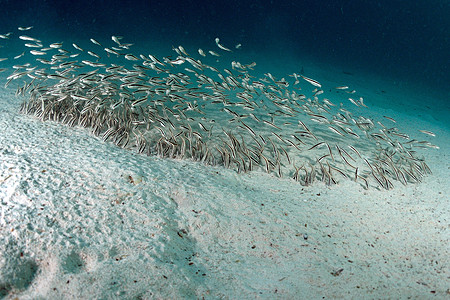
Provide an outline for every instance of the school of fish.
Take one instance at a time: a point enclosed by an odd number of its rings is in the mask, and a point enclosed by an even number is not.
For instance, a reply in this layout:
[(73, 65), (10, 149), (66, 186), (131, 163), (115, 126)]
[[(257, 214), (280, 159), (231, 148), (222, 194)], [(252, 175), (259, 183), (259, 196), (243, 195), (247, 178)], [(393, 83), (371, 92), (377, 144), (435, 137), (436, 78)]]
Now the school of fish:
[[(16, 95), (24, 97), (20, 112), (40, 119), (54, 121), (69, 125), (90, 128), (93, 134), (120, 147), (151, 155), (176, 159), (189, 159), (211, 165), (220, 165), (241, 172), (259, 170), (282, 177), (289, 177), (305, 186), (320, 181), (330, 185), (345, 179), (354, 180), (365, 188), (374, 187), (391, 189), (396, 181), (405, 185), (418, 182), (431, 171), (422, 157), (417, 154), (416, 148), (439, 148), (429, 142), (413, 139), (393, 126), (396, 121), (386, 115), (387, 124), (354, 113), (350, 107), (358, 113), (368, 109), (362, 97), (345, 85), (324, 89), (319, 81), (297, 73), (279, 79), (268, 72), (259, 78), (253, 75), (256, 63), (231, 62), (228, 68), (221, 68), (218, 60), (239, 50), (242, 46), (226, 47), (216, 38), (211, 50), (186, 50), (183, 46), (173, 47), (174, 54), (161, 59), (152, 54), (133, 54), (130, 50), (133, 44), (124, 42), (121, 36), (112, 36), (110, 40), (101, 42), (90, 38), (91, 50), (84, 49), (78, 45), (59, 42), (46, 44), (40, 39), (22, 33), (33, 27), (18, 27), (19, 32), (0, 34), (0, 38), (6, 41), (16, 37), (24, 42), (25, 51), (12, 57), (0, 58), (0, 62), (17, 61), (25, 62), (12, 65), (12, 73), (6, 77), (5, 87), (17, 81)], [(435, 136), (431, 131), (421, 130), (424, 135)], [(11, 70), (11, 66), (0, 70)]]

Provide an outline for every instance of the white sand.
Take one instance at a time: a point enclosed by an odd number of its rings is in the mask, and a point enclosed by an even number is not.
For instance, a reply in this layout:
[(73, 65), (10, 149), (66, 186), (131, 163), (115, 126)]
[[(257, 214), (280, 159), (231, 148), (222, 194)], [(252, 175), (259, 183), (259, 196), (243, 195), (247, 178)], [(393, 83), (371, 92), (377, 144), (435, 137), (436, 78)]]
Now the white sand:
[[(444, 299), (450, 297), (449, 245), (450, 195), (450, 131), (436, 125), (419, 106), (414, 112), (400, 113), (404, 108), (381, 103), (389, 97), (366, 87), (370, 116), (379, 119), (384, 115), (395, 116), (399, 129), (425, 140), (416, 129), (427, 129), (436, 133), (438, 137), (428, 139), (442, 148), (424, 151), (425, 158), (433, 173), (420, 184), (404, 186), (395, 181), (395, 189), (388, 191), (374, 189), (364, 190), (359, 184), (343, 181), (331, 187), (318, 183), (310, 187), (303, 187), (290, 179), (281, 179), (259, 172), (241, 174), (219, 167), (211, 167), (189, 161), (167, 160), (139, 155), (103, 142), (84, 129), (67, 127), (53, 122), (43, 122), (17, 113), (20, 102), (11, 90), (3, 91), (0, 97), (0, 295), (10, 299), (136, 298), (255, 298), (308, 299), (337, 298)], [(397, 95), (414, 98), (397, 89)], [(378, 100), (380, 107), (370, 105)], [(386, 86), (390, 83), (379, 81)]]

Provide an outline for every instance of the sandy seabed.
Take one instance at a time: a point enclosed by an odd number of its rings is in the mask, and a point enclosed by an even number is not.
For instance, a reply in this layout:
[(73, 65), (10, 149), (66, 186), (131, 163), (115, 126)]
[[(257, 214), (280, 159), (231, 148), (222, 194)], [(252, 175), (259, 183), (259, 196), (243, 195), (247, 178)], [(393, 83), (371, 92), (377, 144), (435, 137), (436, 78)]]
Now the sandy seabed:
[[(319, 183), (305, 187), (288, 178), (279, 178), (256, 171), (243, 175), (221, 167), (212, 167), (189, 161), (163, 159), (141, 155), (103, 142), (86, 129), (69, 127), (52, 122), (44, 122), (18, 113), (21, 100), (14, 98), (14, 90), (8, 89), (0, 93), (0, 296), (9, 299), (147, 299), (151, 298), (172, 299), (178, 298), (303, 299), (342, 298), (365, 299), (448, 299), (450, 295), (450, 236), (449, 231), (450, 209), (449, 201), (450, 187), (450, 131), (418, 109), (403, 113), (405, 106), (370, 107), (372, 114), (381, 117), (386, 114), (395, 117), (402, 131), (418, 136), (418, 129), (432, 130), (436, 135), (432, 141), (440, 150), (431, 149), (424, 152), (426, 160), (433, 173), (420, 183), (403, 186), (397, 181), (393, 190), (364, 189), (360, 184), (343, 180), (333, 187)], [(383, 96), (374, 93), (366, 103), (384, 101)]]

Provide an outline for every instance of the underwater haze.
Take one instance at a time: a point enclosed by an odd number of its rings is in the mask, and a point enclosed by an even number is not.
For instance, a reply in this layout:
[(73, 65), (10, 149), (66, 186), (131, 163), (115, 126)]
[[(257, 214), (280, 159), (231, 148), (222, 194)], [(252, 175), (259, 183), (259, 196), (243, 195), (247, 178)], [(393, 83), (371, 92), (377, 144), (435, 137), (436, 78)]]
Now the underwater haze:
[(449, 207), (450, 181), (450, 1), (432, 1), (244, 1), (36, 1), (0, 0), (0, 219), (0, 298), (13, 299), (447, 299), (449, 295), (450, 246)]

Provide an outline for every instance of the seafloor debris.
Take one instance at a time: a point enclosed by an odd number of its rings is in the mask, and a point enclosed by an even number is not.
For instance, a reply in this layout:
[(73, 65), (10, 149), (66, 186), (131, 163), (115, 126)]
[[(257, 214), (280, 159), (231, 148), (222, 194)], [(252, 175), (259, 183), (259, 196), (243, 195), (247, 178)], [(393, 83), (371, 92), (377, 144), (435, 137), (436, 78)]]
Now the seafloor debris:
[[(57, 121), (68, 125), (90, 128), (94, 134), (123, 148), (133, 149), (140, 153), (170, 158), (189, 159), (212, 165), (220, 165), (242, 172), (258, 170), (290, 177), (306, 186), (318, 180), (332, 185), (345, 178), (359, 182), (366, 188), (372, 185), (391, 189), (395, 180), (404, 184), (418, 182), (430, 171), (423, 158), (416, 153), (415, 147), (437, 147), (426, 141), (416, 141), (396, 128), (356, 113), (369, 111), (363, 100), (345, 85), (327, 90), (329, 96), (317, 80), (296, 73), (286, 78), (277, 78), (268, 72), (259, 78), (254, 75), (255, 62), (245, 64), (233, 60), (227, 69), (216, 60), (223, 59), (233, 51), (216, 41), (215, 50), (186, 51), (182, 46), (172, 48), (177, 55), (159, 58), (154, 55), (133, 54), (129, 51), (132, 44), (122, 42), (122, 37), (113, 36), (109, 43), (90, 39), (93, 50), (84, 49), (76, 44), (68, 44), (70, 48), (64, 49), (62, 43), (43, 44), (42, 40), (18, 33), (28, 50), (13, 58), (26, 62), (12, 66), (14, 70), (7, 78), (6, 87), (14, 80), (20, 83), (15, 94), (26, 97), (20, 112), (45, 120)], [(15, 34), (8, 33), (0, 36), (11, 40)], [(350, 100), (353, 111), (346, 107)]]

